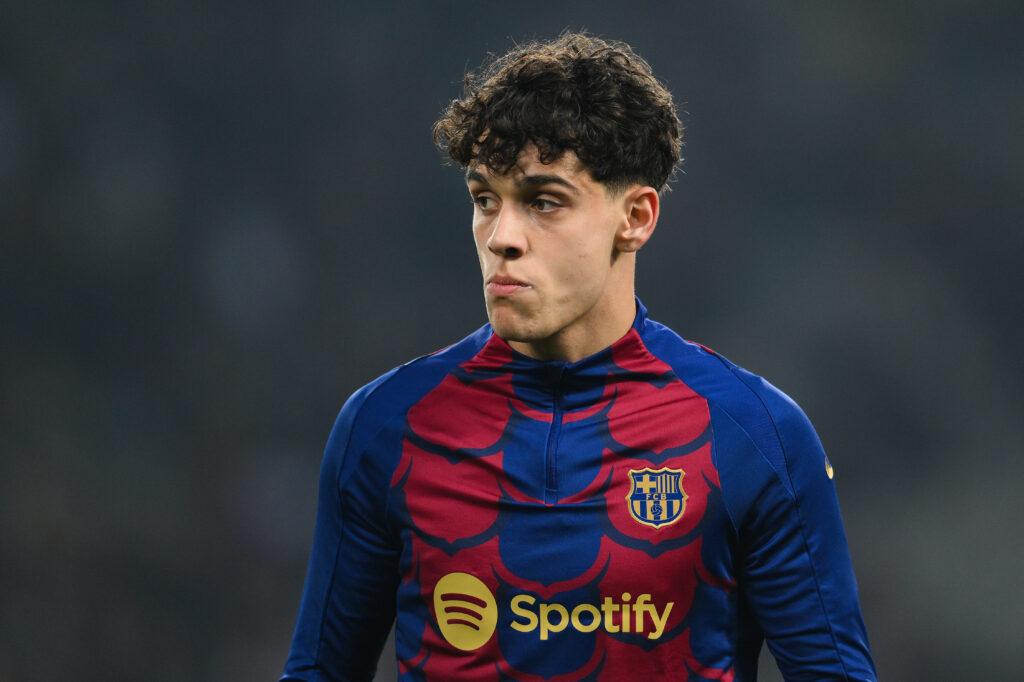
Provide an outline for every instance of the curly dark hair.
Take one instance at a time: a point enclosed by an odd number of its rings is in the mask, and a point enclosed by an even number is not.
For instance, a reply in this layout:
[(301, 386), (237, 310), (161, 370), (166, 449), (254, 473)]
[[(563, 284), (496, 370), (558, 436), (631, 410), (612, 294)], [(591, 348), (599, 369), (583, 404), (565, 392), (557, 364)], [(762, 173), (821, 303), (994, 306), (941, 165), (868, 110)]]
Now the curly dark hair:
[(531, 42), (492, 60), (478, 72), (466, 74), (464, 98), (453, 101), (433, 129), (434, 142), (463, 168), (479, 162), (501, 175), (513, 167), (525, 146), (535, 144), (542, 164), (554, 162), (567, 150), (574, 152), (595, 179), (614, 191), (639, 182), (663, 191), (680, 158), (682, 128), (669, 91), (655, 79), (647, 62), (624, 43), (599, 39), (584, 33), (564, 33), (553, 42)]

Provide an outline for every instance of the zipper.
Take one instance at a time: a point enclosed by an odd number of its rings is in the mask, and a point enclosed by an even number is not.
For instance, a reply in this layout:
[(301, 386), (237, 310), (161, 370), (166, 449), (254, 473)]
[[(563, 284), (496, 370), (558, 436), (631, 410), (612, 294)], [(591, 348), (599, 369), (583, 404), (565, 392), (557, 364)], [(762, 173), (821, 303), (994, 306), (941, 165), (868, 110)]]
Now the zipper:
[(561, 380), (565, 369), (565, 365), (559, 365), (555, 374), (552, 389), (553, 404), (552, 421), (549, 431), (545, 451), (545, 481), (544, 502), (549, 505), (558, 501), (558, 458), (557, 454), (558, 444), (562, 422), (563, 406), (563, 400)]

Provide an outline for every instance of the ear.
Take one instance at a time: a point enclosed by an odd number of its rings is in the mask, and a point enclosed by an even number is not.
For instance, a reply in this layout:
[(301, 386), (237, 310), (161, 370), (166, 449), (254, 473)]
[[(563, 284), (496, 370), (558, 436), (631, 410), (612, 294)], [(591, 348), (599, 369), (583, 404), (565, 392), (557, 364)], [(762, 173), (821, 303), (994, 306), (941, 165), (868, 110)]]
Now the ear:
[(634, 185), (625, 191), (622, 196), (624, 215), (624, 219), (616, 237), (616, 249), (623, 252), (636, 252), (650, 239), (656, 226), (660, 207), (659, 196), (656, 190), (649, 186)]

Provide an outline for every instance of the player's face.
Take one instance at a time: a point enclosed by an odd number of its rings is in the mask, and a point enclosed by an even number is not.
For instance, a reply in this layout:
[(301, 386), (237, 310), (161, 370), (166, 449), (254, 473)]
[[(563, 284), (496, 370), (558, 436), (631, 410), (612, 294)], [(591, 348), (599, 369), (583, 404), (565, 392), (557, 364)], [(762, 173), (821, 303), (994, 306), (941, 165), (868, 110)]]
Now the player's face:
[[(624, 197), (609, 193), (604, 185), (596, 181), (571, 151), (550, 164), (541, 164), (535, 148), (525, 150), (517, 165), (503, 175), (495, 175), (484, 164), (470, 167), (466, 181), (474, 202), (473, 233), (483, 276), (487, 314), (495, 332), (522, 353), (541, 359), (577, 360), (612, 343), (629, 329), (633, 317), (632, 268), (627, 273), (617, 262), (623, 254), (617, 246), (629, 219)], [(621, 328), (624, 306), (628, 306), (625, 328)]]

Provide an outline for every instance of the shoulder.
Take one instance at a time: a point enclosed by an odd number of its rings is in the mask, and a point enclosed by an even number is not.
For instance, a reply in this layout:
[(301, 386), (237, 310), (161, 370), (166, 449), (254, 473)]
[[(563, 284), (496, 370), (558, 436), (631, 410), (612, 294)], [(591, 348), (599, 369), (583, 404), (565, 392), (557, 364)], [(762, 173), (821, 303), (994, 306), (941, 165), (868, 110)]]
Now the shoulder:
[(650, 351), (670, 365), (679, 379), (706, 400), (714, 422), (718, 424), (716, 431), (737, 431), (752, 448), (730, 447), (728, 455), (744, 449), (754, 451), (769, 464), (786, 488), (791, 490), (789, 470), (792, 458), (807, 456), (811, 451), (816, 459), (821, 445), (804, 411), (788, 395), (765, 379), (733, 363), (723, 356), (699, 344), (684, 340), (670, 329), (656, 322), (648, 322), (649, 328), (644, 334), (644, 339)]
[(394, 368), (355, 391), (344, 404), (336, 420), (327, 445), (327, 455), (340, 460), (347, 459), (349, 464), (346, 469), (354, 465), (359, 453), (363, 452), (382, 430), (402, 422), (408, 410), (439, 384), (452, 369), (476, 355), (491, 336), (490, 328), (486, 325), (457, 343)]
[(354, 392), (344, 405), (338, 419), (348, 416), (351, 420), (353, 433), (373, 432), (394, 416), (401, 415), (439, 384), (453, 368), (470, 359), (485, 345), (491, 334), (489, 326), (485, 326), (454, 344), (438, 351), (418, 358), (396, 367)]

